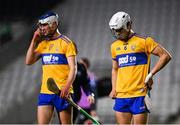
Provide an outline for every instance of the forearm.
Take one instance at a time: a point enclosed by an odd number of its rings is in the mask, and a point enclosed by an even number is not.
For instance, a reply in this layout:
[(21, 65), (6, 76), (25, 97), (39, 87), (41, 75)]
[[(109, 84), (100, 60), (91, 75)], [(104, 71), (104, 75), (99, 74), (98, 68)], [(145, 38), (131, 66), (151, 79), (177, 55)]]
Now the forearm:
[(34, 40), (32, 40), (27, 52), (26, 57), (25, 63), (28, 65), (33, 64), (35, 61), (35, 56), (34, 51), (36, 46), (36, 42), (35, 44)]
[(68, 78), (66, 83), (66, 87), (69, 88), (70, 88), (73, 83), (73, 82), (75, 79), (75, 78), (77, 71), (77, 66), (76, 65), (73, 67), (71, 67), (69, 73)]
[(117, 75), (117, 69), (112, 69), (112, 90), (115, 90), (116, 89), (116, 85)]
[(151, 71), (152, 75), (154, 75), (159, 71), (171, 60), (171, 56), (168, 54), (164, 54), (161, 56), (160, 57), (158, 61), (155, 65)]

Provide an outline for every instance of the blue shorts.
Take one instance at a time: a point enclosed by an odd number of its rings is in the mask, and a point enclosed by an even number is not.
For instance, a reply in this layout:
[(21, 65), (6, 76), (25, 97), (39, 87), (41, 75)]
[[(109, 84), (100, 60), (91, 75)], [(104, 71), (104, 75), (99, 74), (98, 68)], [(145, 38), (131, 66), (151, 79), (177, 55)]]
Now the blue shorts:
[(40, 93), (39, 95), (38, 106), (49, 105), (51, 105), (55, 107), (58, 112), (63, 111), (61, 110), (66, 110), (70, 105), (66, 100), (59, 97), (58, 95), (54, 94), (44, 94)]
[(114, 107), (113, 109), (118, 112), (126, 112), (136, 115), (134, 114), (139, 114), (147, 112), (149, 112), (149, 111), (146, 107), (144, 100), (144, 96), (140, 96), (142, 97), (125, 98), (116, 98), (115, 101)]

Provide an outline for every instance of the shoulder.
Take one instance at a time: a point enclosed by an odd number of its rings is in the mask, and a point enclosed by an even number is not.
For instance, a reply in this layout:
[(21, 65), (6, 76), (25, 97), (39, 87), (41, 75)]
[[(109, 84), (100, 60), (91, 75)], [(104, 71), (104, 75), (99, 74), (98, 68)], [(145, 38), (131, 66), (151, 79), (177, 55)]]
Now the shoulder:
[(148, 40), (153, 40), (153, 38), (151, 36), (147, 35), (143, 35), (135, 33), (134, 37), (135, 36), (141, 39), (144, 39), (145, 41)]
[(63, 43), (64, 41), (67, 45), (68, 44), (72, 43), (72, 39), (71, 41), (67, 36), (63, 35), (62, 34), (60, 38), (62, 39)]
[(61, 38), (61, 44), (63, 48), (70, 48), (76, 51), (76, 53), (78, 53), (77, 46), (75, 42), (74, 42), (66, 36), (65, 35), (61, 35), (60, 40)]
[(122, 42), (120, 40), (116, 40), (111, 43), (111, 47), (117, 46), (116, 45), (120, 42)]
[(151, 37), (149, 35), (146, 39), (146, 41), (153, 41), (155, 40)]
[(155, 42), (153, 38), (148, 35), (147, 36), (138, 34), (135, 34), (135, 37), (139, 39), (140, 41), (147, 42)]
[(36, 45), (39, 46), (46, 46), (46, 41), (44, 40), (40, 42)]
[(67, 45), (71, 45), (70, 44), (75, 46), (76, 49), (77, 47), (75, 42), (74, 42), (66, 36), (65, 35), (61, 35), (61, 37), (60, 37), (63, 42), (63, 44)]
[(134, 36), (140, 38), (138, 39), (142, 39), (146, 40), (147, 37), (149, 37), (141, 34), (135, 33)]

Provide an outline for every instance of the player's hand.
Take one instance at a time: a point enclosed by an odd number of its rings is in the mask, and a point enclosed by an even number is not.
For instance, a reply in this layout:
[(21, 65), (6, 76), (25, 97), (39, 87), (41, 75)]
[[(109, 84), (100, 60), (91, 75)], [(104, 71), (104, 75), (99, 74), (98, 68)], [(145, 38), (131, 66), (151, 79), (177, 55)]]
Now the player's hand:
[(70, 94), (69, 91), (69, 87), (63, 87), (61, 91), (60, 96), (62, 98), (68, 98)]
[(151, 90), (152, 89), (153, 81), (152, 77), (153, 77), (152, 73), (150, 73), (146, 76), (145, 81), (145, 89), (150, 89)]
[(95, 103), (95, 99), (93, 95), (89, 95), (87, 98), (87, 101), (90, 103), (88, 104), (92, 104)]
[(154, 75), (150, 72), (146, 77), (145, 80), (145, 84), (149, 82), (149, 81), (153, 76)]
[(34, 32), (33, 39), (36, 43), (37, 42), (41, 41), (41, 33), (39, 28)]
[(109, 97), (112, 97), (110, 98), (115, 99), (117, 94), (116, 91), (117, 90), (112, 90), (109, 95)]

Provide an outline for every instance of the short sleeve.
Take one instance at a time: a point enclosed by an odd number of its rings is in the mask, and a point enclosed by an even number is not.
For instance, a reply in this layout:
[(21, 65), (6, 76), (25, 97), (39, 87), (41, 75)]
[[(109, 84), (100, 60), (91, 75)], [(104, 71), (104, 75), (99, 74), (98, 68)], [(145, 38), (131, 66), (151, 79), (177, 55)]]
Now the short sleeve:
[(40, 53), (42, 53), (42, 47), (43, 49), (42, 43), (43, 42), (39, 43), (36, 49), (35, 48), (35, 52)]
[(112, 43), (111, 48), (111, 56), (113, 60), (116, 60), (116, 56), (115, 49)]
[(77, 55), (77, 48), (75, 43), (73, 42), (69, 42), (67, 46), (66, 53), (66, 57), (73, 56)]
[(151, 37), (147, 37), (149, 38), (146, 38), (145, 44), (147, 53), (149, 53), (149, 54), (153, 51), (156, 46), (158, 46), (158, 43), (154, 41)]

